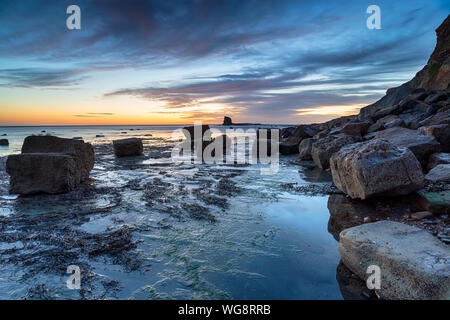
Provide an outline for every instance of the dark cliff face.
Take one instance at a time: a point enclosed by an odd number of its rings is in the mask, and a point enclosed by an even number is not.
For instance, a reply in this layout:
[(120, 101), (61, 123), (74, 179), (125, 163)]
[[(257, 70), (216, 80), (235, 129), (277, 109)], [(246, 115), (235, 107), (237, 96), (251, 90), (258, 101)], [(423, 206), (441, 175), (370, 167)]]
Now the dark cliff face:
[(369, 117), (376, 111), (383, 108), (395, 105), (410, 94), (414, 89), (423, 88), (427, 90), (450, 90), (450, 14), (436, 30), (437, 40), (435, 48), (426, 65), (422, 70), (418, 72), (414, 78), (400, 86), (395, 88), (388, 89), (385, 96), (373, 104), (361, 109), (358, 119), (365, 119)]
[(439, 90), (450, 90), (450, 14), (436, 30), (437, 40), (436, 46), (426, 65), (422, 70), (418, 72), (414, 79), (411, 80), (412, 87)]

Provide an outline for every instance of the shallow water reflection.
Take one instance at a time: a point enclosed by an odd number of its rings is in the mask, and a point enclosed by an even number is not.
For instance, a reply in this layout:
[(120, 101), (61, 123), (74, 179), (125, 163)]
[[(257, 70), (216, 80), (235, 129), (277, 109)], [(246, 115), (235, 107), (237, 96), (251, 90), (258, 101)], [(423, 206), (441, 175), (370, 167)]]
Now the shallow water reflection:
[[(95, 167), (91, 174), (93, 189), (65, 196), (42, 196), (14, 199), (2, 194), (0, 216), (8, 217), (7, 223), (1, 224), (3, 233), (16, 232), (17, 236), (28, 234), (21, 248), (15, 238), (2, 236), (0, 250), (3, 257), (0, 266), (0, 298), (80, 298), (80, 293), (65, 288), (65, 264), (74, 261), (81, 264), (87, 274), (85, 298), (155, 299), (160, 298), (185, 299), (342, 299), (342, 294), (335, 274), (339, 263), (338, 243), (328, 231), (329, 212), (327, 206), (328, 196), (309, 196), (281, 187), (292, 182), (303, 186), (309, 184), (298, 171), (305, 172), (295, 157), (283, 157), (278, 174), (266, 176), (261, 175), (259, 166), (234, 165), (175, 165), (168, 159), (167, 148), (174, 144), (168, 131), (140, 128), (139, 135), (151, 134), (145, 144), (145, 157), (116, 160), (112, 153), (108, 138), (122, 135), (120, 129), (108, 135), (110, 128), (99, 130), (89, 128), (65, 133), (65, 136), (94, 136), (100, 132), (106, 136), (106, 142), (95, 141), (97, 158)], [(328, 183), (323, 173), (313, 173), (316, 183)], [(42, 290), (38, 285), (44, 284), (49, 291)], [(52, 268), (43, 268), (44, 262)], [(46, 261), (42, 261), (37, 257), (45, 257)]]

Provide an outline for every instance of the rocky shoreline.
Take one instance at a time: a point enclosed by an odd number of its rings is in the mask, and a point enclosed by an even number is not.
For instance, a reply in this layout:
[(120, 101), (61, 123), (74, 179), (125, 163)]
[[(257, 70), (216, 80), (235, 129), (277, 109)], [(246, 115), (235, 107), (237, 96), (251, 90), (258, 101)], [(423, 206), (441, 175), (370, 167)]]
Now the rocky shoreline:
[[(343, 117), (320, 124), (302, 125), (284, 130), (281, 135), (288, 137), (280, 143), (280, 154), (299, 154), (300, 159), (312, 159), (317, 167), (331, 172), (334, 185), (346, 195), (329, 196), (330, 214), (343, 215), (348, 219), (337, 219), (338, 225), (332, 226), (339, 241), (343, 263), (364, 280), (368, 277), (364, 268), (371, 264), (378, 264), (386, 273), (381, 277), (384, 284), (377, 294), (384, 299), (450, 299), (450, 249), (447, 245), (450, 241), (448, 218), (450, 211), (450, 100), (450, 15), (436, 31), (437, 37), (436, 47), (427, 64), (412, 80), (396, 88), (389, 89), (384, 97), (373, 104), (361, 109), (358, 115)], [(400, 216), (389, 207), (393, 202), (399, 204)], [(369, 245), (375, 241), (385, 241), (389, 249), (384, 249), (382, 244)], [(427, 254), (419, 256), (419, 252), (426, 250)], [(379, 210), (380, 206), (386, 206), (388, 210)], [(427, 275), (427, 268), (431, 268), (432, 272)], [(374, 208), (372, 198), (378, 203)]]

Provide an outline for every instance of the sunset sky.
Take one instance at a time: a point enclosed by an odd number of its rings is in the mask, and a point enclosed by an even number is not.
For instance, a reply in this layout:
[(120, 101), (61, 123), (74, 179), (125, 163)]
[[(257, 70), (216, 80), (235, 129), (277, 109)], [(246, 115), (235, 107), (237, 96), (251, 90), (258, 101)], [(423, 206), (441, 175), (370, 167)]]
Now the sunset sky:
[[(220, 123), (226, 114), (238, 122), (279, 123), (286, 124), (318, 122), (339, 116), (356, 113), (358, 109), (379, 99), (388, 88), (396, 86), (412, 78), (426, 62), (435, 45), (435, 30), (450, 12), (450, 0), (397, 1), (260, 1), (231, 0), (221, 1), (99, 1), (0, 0), (0, 125), (129, 124), (166, 124), (189, 123), (199, 120), (209, 123)], [(66, 26), (66, 7), (76, 3), (81, 9), (81, 30), (68, 30)], [(381, 9), (381, 30), (369, 30), (366, 26), (366, 7), (376, 3)]]

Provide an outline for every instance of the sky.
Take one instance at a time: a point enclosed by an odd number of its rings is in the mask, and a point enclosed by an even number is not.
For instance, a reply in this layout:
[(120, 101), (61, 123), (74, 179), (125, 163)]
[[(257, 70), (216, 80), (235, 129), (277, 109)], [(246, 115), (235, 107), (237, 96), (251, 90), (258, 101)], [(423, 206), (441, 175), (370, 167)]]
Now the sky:
[[(450, 0), (371, 1), (235, 0), (152, 1), (92, 0), (0, 0), (0, 125), (82, 125), (129, 124), (185, 124), (200, 121), (207, 123), (221, 123), (225, 115), (232, 117), (234, 122), (293, 124), (320, 122), (344, 115), (356, 114), (358, 109), (380, 99), (388, 88), (397, 86), (411, 79), (425, 64), (435, 45), (435, 30), (450, 12)], [(68, 5), (78, 5), (81, 10), (81, 30), (69, 30), (66, 25)], [(368, 29), (365, 22), (370, 15), (365, 11), (369, 5), (378, 5), (381, 10), (381, 29)]]

